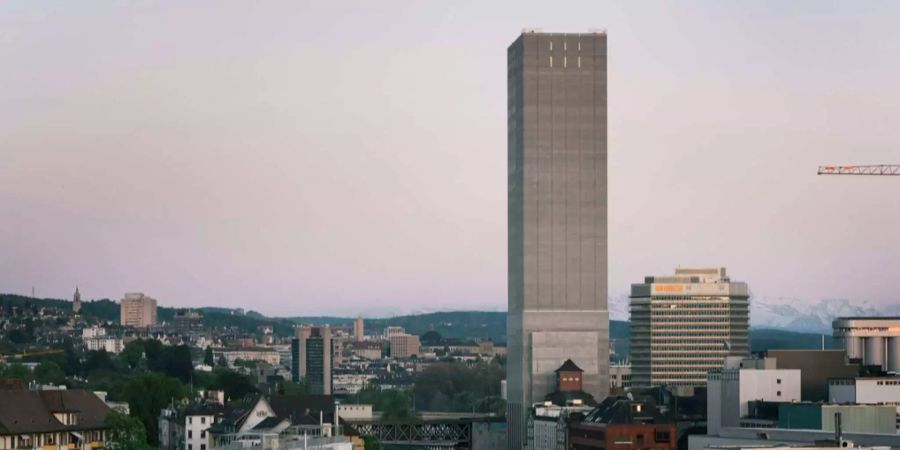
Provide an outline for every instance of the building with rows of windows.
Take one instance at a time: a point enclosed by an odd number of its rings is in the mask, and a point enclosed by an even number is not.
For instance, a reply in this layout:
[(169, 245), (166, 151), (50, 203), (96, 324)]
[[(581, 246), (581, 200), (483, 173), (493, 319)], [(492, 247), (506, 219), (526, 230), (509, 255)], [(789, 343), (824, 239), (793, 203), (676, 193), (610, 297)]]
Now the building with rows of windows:
[(732, 282), (726, 275), (725, 268), (677, 268), (673, 276), (647, 276), (643, 282), (631, 286), (630, 313), (631, 355), (632, 371), (631, 384), (638, 387), (661, 386), (702, 386), (706, 384), (708, 371), (721, 368), (726, 356), (749, 356), (749, 319), (748, 288), (746, 282)]

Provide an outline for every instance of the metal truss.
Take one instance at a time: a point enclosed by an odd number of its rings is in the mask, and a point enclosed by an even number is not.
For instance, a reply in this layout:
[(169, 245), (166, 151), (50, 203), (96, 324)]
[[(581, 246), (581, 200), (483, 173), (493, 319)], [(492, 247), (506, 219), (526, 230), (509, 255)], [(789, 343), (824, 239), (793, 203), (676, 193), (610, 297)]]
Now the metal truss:
[(406, 423), (367, 423), (354, 425), (362, 436), (370, 436), (385, 444), (434, 448), (471, 448), (472, 424), (466, 421), (454, 421), (436, 422), (430, 421), (428, 422)]
[(863, 175), (886, 176), (900, 176), (900, 165), (878, 164), (880, 165), (858, 165), (854, 166), (850, 165), (842, 166), (831, 165), (827, 166), (818, 166), (817, 175)]

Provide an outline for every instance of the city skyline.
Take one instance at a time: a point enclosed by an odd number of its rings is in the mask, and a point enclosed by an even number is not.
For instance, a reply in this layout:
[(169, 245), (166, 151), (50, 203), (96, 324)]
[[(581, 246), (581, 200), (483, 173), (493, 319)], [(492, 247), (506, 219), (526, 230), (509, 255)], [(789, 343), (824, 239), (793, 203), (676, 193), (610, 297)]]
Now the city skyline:
[[(900, 135), (892, 116), (900, 96), (890, 88), (900, 69), (893, 59), (900, 37), (885, 9), (898, 10), (894, 4), (826, 5), (809, 2), (752, 5), (686, 4), (645, 8), (634, 5), (574, 3), (584, 10), (573, 19), (572, 8), (462, 4), (454, 8), (396, 3), (396, 10), (362, 6), (378, 20), (369, 22), (346, 15), (348, 4), (262, 7), (220, 3), (209, 33), (184, 41), (208, 10), (198, 7), (55, 5), (50, 13), (37, 2), (4, 5), (0, 13), (0, 50), (13, 69), (0, 73), (0, 161), (0, 210), (8, 211), (0, 229), (0, 291), (28, 295), (34, 285), (39, 297), (70, 298), (77, 284), (84, 298), (120, 298), (124, 292), (143, 291), (165, 306), (240, 306), (273, 315), (385, 313), (435, 309), (504, 309), (506, 303), (505, 168), (505, 70), (501, 60), (510, 37), (528, 26), (550, 31), (610, 30), (609, 175), (609, 295), (625, 296), (633, 280), (677, 266), (721, 265), (742, 276), (760, 297), (845, 298), (882, 304), (892, 301), (891, 269), (900, 262), (890, 245), (900, 222), (890, 179), (825, 179), (814, 176), (816, 164), (900, 162), (895, 147)], [(395, 14), (403, 8), (415, 8), (416, 14)]]

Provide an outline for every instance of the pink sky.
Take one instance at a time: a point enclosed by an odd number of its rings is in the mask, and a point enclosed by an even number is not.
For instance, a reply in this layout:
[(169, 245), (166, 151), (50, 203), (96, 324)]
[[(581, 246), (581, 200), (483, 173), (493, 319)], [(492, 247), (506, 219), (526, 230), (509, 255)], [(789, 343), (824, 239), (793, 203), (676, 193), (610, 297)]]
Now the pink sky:
[(646, 274), (667, 274), (676, 265), (724, 265), (759, 296), (817, 299), (842, 297), (880, 303), (896, 302), (900, 233), (900, 178), (816, 178), (819, 163), (900, 163), (900, 29), (897, 3), (764, 2), (742, 3), (700, 2), (353, 2), (55, 2), (21, 1), (0, 2), (0, 292), (69, 298), (77, 283), (86, 298), (120, 298), (126, 291), (143, 291), (164, 305), (245, 307), (271, 314), (368, 314), (436, 309), (506, 309), (506, 48), (524, 27), (575, 32), (603, 28), (609, 31), (610, 295), (619, 297)]

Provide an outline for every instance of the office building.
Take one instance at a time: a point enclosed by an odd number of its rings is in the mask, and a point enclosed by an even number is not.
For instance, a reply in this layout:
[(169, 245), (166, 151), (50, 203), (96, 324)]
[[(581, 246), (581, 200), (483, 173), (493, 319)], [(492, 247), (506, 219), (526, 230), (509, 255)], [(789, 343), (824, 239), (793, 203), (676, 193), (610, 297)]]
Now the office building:
[(724, 268), (677, 268), (673, 276), (647, 276), (643, 282), (631, 286), (630, 315), (632, 386), (642, 387), (655, 386), (702, 386), (706, 384), (708, 371), (722, 367), (726, 356), (732, 355), (744, 357), (749, 355), (749, 321), (748, 288), (746, 283), (730, 281)]
[(141, 327), (147, 327), (155, 325), (157, 321), (157, 301), (141, 293), (126, 293), (124, 297), (121, 301), (120, 310), (120, 322), (122, 326)]
[(833, 320), (833, 335), (835, 339), (844, 350), (850, 359), (860, 359), (866, 365), (879, 366), (885, 371), (900, 372), (900, 317), (844, 317)]
[(420, 341), (419, 336), (406, 334), (394, 335), (389, 338), (390, 346), (390, 354), (392, 358), (399, 359), (408, 358), (415, 355), (418, 356), (420, 353)]
[(81, 300), (81, 296), (78, 287), (76, 287), (76, 290), (73, 297), (73, 313), (75, 314), (79, 314), (82, 306)]
[(296, 329), (296, 338), (292, 342), (292, 379), (297, 380), (301, 379), (305, 380), (312, 394), (323, 394), (330, 395), (332, 391), (332, 359), (333, 353), (331, 329), (327, 326), (304, 326)]
[(570, 358), (584, 371), (584, 390), (601, 400), (608, 394), (609, 325), (607, 303), (607, 42), (606, 32), (575, 34), (525, 31), (508, 47), (508, 323), (508, 361), (507, 366), (509, 449), (521, 449), (525, 443), (525, 418), (531, 405), (555, 389), (555, 369)]
[(354, 323), (353, 334), (354, 339), (358, 342), (364, 339), (364, 319), (360, 316), (355, 319)]
[(389, 339), (390, 337), (395, 336), (405, 335), (406, 333), (404, 328), (399, 326), (387, 326), (384, 330), (384, 337)]

